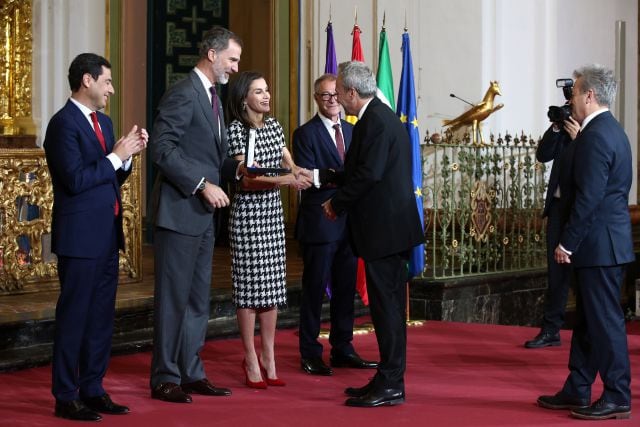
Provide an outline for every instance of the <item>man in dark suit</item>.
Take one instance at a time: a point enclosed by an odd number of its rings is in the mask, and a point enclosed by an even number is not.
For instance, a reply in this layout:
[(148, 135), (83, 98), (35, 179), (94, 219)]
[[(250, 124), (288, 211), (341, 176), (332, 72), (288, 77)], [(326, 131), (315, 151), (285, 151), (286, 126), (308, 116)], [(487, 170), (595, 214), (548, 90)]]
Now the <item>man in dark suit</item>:
[[(319, 175), (315, 185), (302, 192), (296, 226), (296, 237), (302, 245), (304, 267), (302, 281), (302, 297), (300, 307), (299, 342), (302, 370), (313, 375), (332, 375), (332, 370), (322, 359), (323, 345), (318, 341), (322, 303), (326, 285), (330, 282), (330, 333), (331, 355), (330, 362), (333, 367), (375, 368), (378, 363), (362, 360), (353, 348), (354, 304), (357, 260), (351, 249), (346, 228), (346, 215), (342, 216), (331, 222), (323, 214), (322, 203), (333, 196), (336, 190), (335, 184), (320, 185)], [(342, 171), (345, 154), (350, 145), (353, 126), (340, 118), (340, 107), (335, 90), (336, 75), (326, 74), (317, 79), (314, 84), (314, 97), (319, 112), (309, 121), (294, 131), (293, 142), (295, 163), (302, 168), (313, 170), (317, 176), (323, 170)]]
[(545, 295), (542, 324), (540, 332), (537, 336), (525, 343), (525, 348), (541, 348), (549, 346), (559, 346), (561, 343), (559, 331), (564, 323), (564, 317), (571, 277), (571, 266), (567, 264), (559, 264), (555, 262), (554, 252), (559, 242), (562, 227), (567, 220), (566, 215), (561, 215), (561, 209), (559, 183), (560, 171), (568, 169), (568, 152), (567, 148), (576, 136), (580, 124), (570, 117), (564, 121), (561, 128), (558, 123), (553, 123), (545, 133), (536, 151), (536, 157), (539, 162), (546, 162), (553, 161), (543, 212), (543, 218), (547, 217), (547, 289)]
[(380, 353), (380, 362), (375, 377), (365, 387), (345, 389), (345, 393), (351, 397), (344, 402), (349, 406), (367, 407), (402, 404), (405, 400), (404, 375), (406, 364), (406, 283), (408, 279), (407, 265), (411, 248), (423, 242), (424, 238), (413, 193), (411, 145), (405, 128), (393, 111), (376, 97), (376, 80), (370, 69), (362, 62), (352, 61), (340, 65), (336, 88), (339, 100), (347, 114), (358, 115), (358, 120), (353, 131), (352, 143), (345, 160), (343, 184), (330, 199), (323, 203), (324, 214), (331, 220), (346, 212), (349, 233), (354, 253), (365, 261), (366, 278), (372, 320), (374, 325)]
[(217, 209), (227, 206), (230, 201), (220, 185), (222, 179), (234, 180), (247, 171), (239, 162), (227, 157), (227, 139), (220, 101), (215, 90), (215, 84), (226, 84), (231, 73), (237, 72), (242, 48), (240, 38), (225, 28), (215, 27), (204, 34), (200, 49), (200, 59), (188, 76), (168, 89), (160, 102), (152, 133), (150, 150), (152, 159), (159, 172), (151, 195), (150, 214), (154, 220), (155, 281), (154, 344), (150, 383), (153, 398), (169, 402), (190, 403), (192, 393), (215, 396), (227, 396), (231, 394), (230, 389), (213, 386), (207, 378), (199, 352), (204, 344), (209, 316), (212, 263), (214, 243), (214, 215)]
[(54, 195), (52, 226), (52, 251), (57, 254), (60, 293), (56, 307), (56, 322), (52, 368), (52, 392), (56, 400), (55, 416), (76, 420), (97, 421), (101, 419), (99, 413), (126, 414), (129, 409), (112, 401), (102, 385), (110, 357), (118, 273), (119, 249), (124, 249), (120, 187), (131, 172), (131, 156), (145, 148), (148, 138), (147, 132), (134, 126), (128, 135), (115, 142), (113, 127), (110, 118), (97, 110), (105, 108), (108, 97), (114, 94), (109, 63), (104, 57), (90, 53), (77, 55), (70, 65), (68, 78), (72, 94), (66, 105), (53, 116), (48, 125), (44, 142), (47, 164), (51, 175)]
[[(576, 81), (571, 101), (573, 118), (582, 126), (575, 143), (570, 188), (565, 189), (561, 179), (561, 194), (572, 194), (573, 201), (568, 222), (565, 226), (555, 253), (556, 262), (573, 265), (577, 280), (576, 301), (576, 323), (573, 331), (569, 362), (570, 372), (561, 391), (552, 396), (542, 396), (537, 400), (540, 406), (552, 409), (572, 409), (571, 416), (582, 419), (630, 418), (630, 365), (623, 310), (620, 305), (621, 288), (625, 265), (634, 260), (630, 218), (628, 208), (628, 195), (632, 181), (632, 156), (628, 139), (623, 129), (607, 109), (615, 97), (616, 83), (613, 71), (598, 65), (590, 65), (574, 71)], [(602, 395), (591, 404), (591, 387), (598, 373), (604, 384)]]

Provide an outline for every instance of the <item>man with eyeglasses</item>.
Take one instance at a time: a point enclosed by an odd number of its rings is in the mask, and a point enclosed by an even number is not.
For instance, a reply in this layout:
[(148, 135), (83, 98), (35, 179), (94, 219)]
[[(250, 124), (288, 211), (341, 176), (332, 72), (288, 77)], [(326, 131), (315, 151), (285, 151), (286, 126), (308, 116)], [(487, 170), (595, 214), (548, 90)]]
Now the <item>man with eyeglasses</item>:
[(340, 118), (340, 105), (337, 100), (335, 75), (325, 73), (314, 82), (314, 99), (318, 107), (318, 114), (293, 132), (293, 152), (295, 163), (300, 167), (314, 171), (314, 186), (302, 191), (296, 227), (296, 236), (302, 247), (304, 268), (302, 280), (302, 299), (300, 307), (299, 342), (302, 370), (312, 375), (332, 375), (332, 370), (322, 359), (323, 345), (318, 341), (322, 305), (325, 289), (330, 289), (330, 317), (331, 325), (329, 341), (331, 345), (331, 367), (376, 368), (377, 363), (361, 359), (353, 347), (354, 304), (357, 260), (351, 250), (346, 227), (346, 215), (333, 222), (324, 216), (321, 203), (332, 197), (337, 187), (325, 179), (332, 173), (343, 169), (344, 157), (351, 141), (353, 126)]

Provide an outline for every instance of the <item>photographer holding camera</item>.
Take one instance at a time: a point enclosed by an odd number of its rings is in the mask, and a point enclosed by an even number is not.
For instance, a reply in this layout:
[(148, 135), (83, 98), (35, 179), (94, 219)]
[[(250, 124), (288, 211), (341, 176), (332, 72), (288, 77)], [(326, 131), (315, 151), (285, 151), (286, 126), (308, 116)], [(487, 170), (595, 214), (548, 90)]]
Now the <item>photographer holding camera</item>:
[(576, 138), (580, 126), (571, 116), (571, 106), (569, 102), (572, 95), (573, 79), (559, 79), (555, 81), (557, 87), (562, 87), (566, 102), (563, 106), (549, 106), (548, 116), (552, 124), (545, 133), (536, 151), (536, 159), (542, 163), (553, 161), (542, 217), (547, 219), (547, 289), (545, 294), (543, 318), (540, 333), (531, 340), (525, 342), (525, 348), (541, 348), (551, 346), (557, 346), (561, 344), (559, 331), (563, 324), (571, 275), (571, 266), (567, 264), (557, 264), (554, 259), (554, 251), (560, 240), (560, 235), (564, 224), (567, 220), (568, 209), (561, 202), (560, 181), (566, 176), (560, 171), (569, 172), (572, 155), (568, 155), (572, 150), (567, 149), (572, 141)]

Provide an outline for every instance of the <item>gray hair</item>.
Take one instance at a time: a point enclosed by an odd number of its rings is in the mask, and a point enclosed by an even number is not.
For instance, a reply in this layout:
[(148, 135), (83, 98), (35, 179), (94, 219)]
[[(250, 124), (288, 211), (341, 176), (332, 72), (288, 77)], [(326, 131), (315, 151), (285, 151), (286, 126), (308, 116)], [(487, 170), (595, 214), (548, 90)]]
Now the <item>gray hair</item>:
[(342, 78), (342, 83), (345, 89), (355, 89), (358, 94), (361, 98), (370, 98), (376, 95), (377, 89), (377, 85), (375, 77), (370, 68), (362, 62), (358, 61), (352, 61), (339, 64), (338, 76)]
[(200, 58), (206, 58), (208, 55), (208, 51), (212, 49), (219, 53), (229, 47), (229, 40), (234, 40), (242, 48), (242, 39), (234, 33), (223, 27), (219, 26), (213, 26), (211, 29), (204, 33), (202, 41), (200, 45), (199, 52)]
[(329, 81), (334, 82), (336, 81), (336, 77), (335, 75), (330, 73), (326, 73), (316, 79), (314, 83), (314, 92), (317, 93), (319, 89), (319, 86), (325, 81)]
[(591, 89), (594, 92), (595, 98), (598, 104), (609, 107), (614, 101), (617, 89), (617, 84), (615, 78), (614, 72), (610, 69), (598, 64), (590, 64), (577, 69), (573, 73), (574, 79), (582, 78), (580, 91), (585, 92)]

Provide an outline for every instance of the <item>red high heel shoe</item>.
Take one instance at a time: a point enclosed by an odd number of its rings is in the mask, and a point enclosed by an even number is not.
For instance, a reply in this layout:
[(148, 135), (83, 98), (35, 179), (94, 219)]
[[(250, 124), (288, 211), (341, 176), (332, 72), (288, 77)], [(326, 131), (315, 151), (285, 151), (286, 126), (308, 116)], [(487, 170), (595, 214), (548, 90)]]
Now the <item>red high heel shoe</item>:
[(246, 385), (251, 388), (260, 389), (266, 389), (268, 384), (263, 381), (264, 380), (254, 382), (249, 380), (248, 369), (246, 364), (246, 360), (243, 359), (242, 363), (242, 367), (245, 373), (245, 375)]
[(277, 378), (269, 378), (266, 370), (263, 366), (260, 360), (258, 359), (260, 369), (263, 374), (263, 375), (266, 380), (266, 384), (270, 386), (285, 386), (286, 382), (276, 377)]

